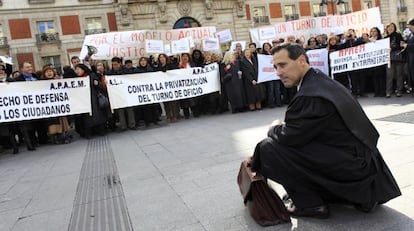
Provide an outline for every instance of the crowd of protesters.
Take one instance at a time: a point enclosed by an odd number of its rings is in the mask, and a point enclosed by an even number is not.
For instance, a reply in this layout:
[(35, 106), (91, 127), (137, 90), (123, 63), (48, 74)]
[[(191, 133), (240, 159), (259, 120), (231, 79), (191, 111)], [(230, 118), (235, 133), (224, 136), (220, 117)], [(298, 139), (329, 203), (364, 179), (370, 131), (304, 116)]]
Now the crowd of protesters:
[[(295, 88), (287, 89), (277, 80), (258, 83), (258, 65), (257, 54), (269, 55), (273, 47), (285, 42), (301, 43), (306, 50), (317, 49), (326, 49), (331, 52), (372, 42), (385, 38), (390, 38), (391, 58), (390, 64), (366, 69), (333, 74), (334, 78), (349, 89), (355, 97), (362, 97), (367, 96), (367, 92), (373, 92), (375, 97), (400, 97), (404, 94), (411, 93), (414, 76), (414, 19), (410, 19), (407, 26), (407, 33), (403, 34), (397, 31), (397, 26), (393, 23), (388, 24), (382, 34), (376, 26), (370, 30), (369, 34), (364, 34), (358, 37), (352, 28), (341, 34), (321, 35), (309, 38), (305, 43), (291, 35), (286, 38), (275, 39), (270, 43), (264, 43), (260, 48), (252, 41), (244, 51), (241, 44), (236, 44), (235, 50), (230, 50), (222, 54), (206, 52), (196, 49), (189, 53), (184, 53), (178, 56), (169, 56), (165, 54), (140, 58), (135, 67), (132, 60), (124, 60), (119, 57), (113, 57), (110, 61), (86, 60), (82, 62), (77, 56), (71, 57), (71, 65), (64, 66), (62, 75), (58, 75), (52, 64), (45, 65), (41, 71), (34, 72), (32, 64), (28, 62), (21, 63), (18, 71), (13, 72), (10, 65), (0, 64), (0, 82), (33, 81), (59, 78), (90, 77), (92, 115), (85, 114), (27, 121), (0, 123), (0, 135), (9, 139), (1, 139), (1, 146), (12, 149), (14, 154), (19, 153), (19, 143), (25, 144), (28, 150), (35, 150), (39, 144), (63, 144), (71, 142), (73, 135), (73, 130), (81, 136), (88, 139), (95, 135), (103, 135), (110, 131), (120, 131), (133, 130), (153, 124), (157, 125), (162, 119), (162, 112), (164, 107), (166, 123), (174, 123), (180, 120), (199, 117), (208, 114), (218, 114), (226, 112), (237, 113), (279, 107), (290, 102), (296, 92)], [(153, 72), (160, 71), (165, 72), (175, 69), (197, 67), (202, 67), (215, 62), (219, 64), (221, 87), (221, 91), (186, 99), (117, 109), (112, 112), (109, 105), (103, 107), (98, 104), (98, 94), (108, 97), (106, 76)]]

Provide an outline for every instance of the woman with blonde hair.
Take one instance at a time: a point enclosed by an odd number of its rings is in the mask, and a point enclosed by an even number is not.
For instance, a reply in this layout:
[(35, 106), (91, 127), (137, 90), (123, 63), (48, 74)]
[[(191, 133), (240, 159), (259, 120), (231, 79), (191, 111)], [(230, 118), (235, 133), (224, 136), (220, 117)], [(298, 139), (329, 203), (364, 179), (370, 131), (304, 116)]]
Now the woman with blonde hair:
[(245, 97), (244, 86), (242, 77), (242, 73), (240, 67), (239, 60), (236, 59), (236, 55), (234, 51), (229, 51), (224, 55), (223, 62), (224, 63), (223, 70), (223, 75), (222, 82), (226, 90), (229, 102), (231, 107), (232, 113), (243, 112), (246, 106)]

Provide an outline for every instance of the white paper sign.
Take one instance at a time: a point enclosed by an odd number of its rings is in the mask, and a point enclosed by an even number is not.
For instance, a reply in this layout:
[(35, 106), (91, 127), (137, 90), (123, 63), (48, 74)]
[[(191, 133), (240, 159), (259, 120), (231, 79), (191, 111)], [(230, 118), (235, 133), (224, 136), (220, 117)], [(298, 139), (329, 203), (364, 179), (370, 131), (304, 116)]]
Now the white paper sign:
[(164, 53), (164, 45), (162, 40), (147, 40), (146, 39), (145, 44), (146, 53), (151, 54), (155, 54)]
[(169, 44), (165, 44), (164, 47), (164, 52), (167, 56), (171, 56), (172, 55), (171, 50), (171, 45)]
[(328, 55), (328, 53), (327, 49), (315, 49), (313, 50), (309, 50), (306, 52), (308, 56), (310, 65), (312, 67), (318, 69), (327, 75), (329, 75)]
[(262, 27), (264, 28), (259, 28), (259, 36), (260, 40), (275, 39), (276, 37), (276, 31), (274, 27)]
[(215, 34), (216, 38), (218, 38), (220, 43), (224, 43), (232, 41), (233, 39), (232, 40), (232, 35), (230, 29), (228, 29), (218, 32)]
[(190, 44), (188, 39), (182, 39), (180, 40), (175, 40), (171, 42), (171, 53), (174, 54), (189, 53), (190, 51)]
[(276, 73), (276, 71), (273, 65), (273, 56), (271, 55), (266, 55), (258, 54), (258, 83), (263, 82), (275, 80), (278, 80), (279, 78)]
[(206, 38), (208, 39), (203, 39), (202, 44), (203, 51), (215, 51), (220, 50), (220, 46), (218, 38)]

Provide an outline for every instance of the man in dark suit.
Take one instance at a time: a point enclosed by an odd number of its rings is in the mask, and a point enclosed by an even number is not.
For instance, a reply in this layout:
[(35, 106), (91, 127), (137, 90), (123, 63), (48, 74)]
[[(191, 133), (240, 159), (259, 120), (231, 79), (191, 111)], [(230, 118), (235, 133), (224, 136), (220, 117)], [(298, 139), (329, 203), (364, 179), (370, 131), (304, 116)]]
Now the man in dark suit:
[[(21, 132), (23, 136), (23, 139), (26, 145), (28, 150), (32, 151), (35, 150), (35, 146), (37, 145), (34, 128), (33, 127), (33, 121), (28, 120), (30, 121), (21, 121), (17, 123), (17, 125)], [(26, 81), (37, 81), (39, 76), (35, 76), (37, 75), (33, 73), (33, 67), (31, 63), (27, 61), (25, 61), (20, 64), (20, 75), (14, 78), (11, 77), (7, 79), (9, 82)], [(42, 137), (47, 136), (44, 132), (40, 132)]]
[(327, 204), (331, 202), (341, 202), (350, 203), (363, 212), (370, 212), (379, 204), (401, 195), (399, 188), (376, 146), (379, 135), (377, 131), (366, 115), (356, 99), (351, 95), (347, 89), (321, 72), (310, 67), (308, 58), (303, 47), (297, 44), (286, 43), (272, 49), (273, 59), (277, 73), (285, 87), (290, 88), (294, 87), (298, 89), (297, 93), (290, 103), (286, 112), (285, 121), (270, 127), (267, 138), (258, 143), (250, 163), (253, 170), (283, 185), (287, 192), (290, 203), (287, 207), (292, 216), (305, 216), (319, 218), (329, 218), (329, 212)]

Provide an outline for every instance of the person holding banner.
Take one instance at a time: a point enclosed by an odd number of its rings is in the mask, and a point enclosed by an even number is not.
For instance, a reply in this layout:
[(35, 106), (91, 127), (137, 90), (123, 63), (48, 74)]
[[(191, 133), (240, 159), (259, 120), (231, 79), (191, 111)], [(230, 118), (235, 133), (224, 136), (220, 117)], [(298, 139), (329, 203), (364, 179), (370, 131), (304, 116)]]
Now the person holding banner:
[(377, 148), (378, 132), (367, 116), (358, 102), (347, 89), (337, 82), (318, 70), (310, 67), (309, 59), (303, 47), (298, 44), (287, 43), (276, 47), (272, 50), (274, 64), (278, 75), (284, 85), (288, 88), (298, 88), (297, 94), (288, 106), (283, 124), (276, 120), (270, 128), (266, 138), (258, 143), (252, 156), (248, 161), (252, 170), (260, 173), (265, 177), (283, 185), (288, 194), (283, 198), (287, 204), (287, 209), (291, 216), (300, 217), (311, 217), (324, 219), (329, 217), (328, 203), (349, 203), (362, 212), (372, 212), (377, 206), (401, 195), (400, 190), (392, 174)]
[[(378, 66), (370, 68), (364, 71), (369, 74), (367, 76), (372, 78), (372, 80), (374, 91), (374, 97), (385, 97), (386, 95), (386, 65), (381, 65), (383, 66)], [(373, 42), (374, 43), (378, 40), (382, 39), (382, 36), (380, 31), (378, 27), (374, 27), (370, 29), (369, 40), (369, 42)]]
[[(177, 122), (179, 115), (178, 101), (174, 100), (174, 101), (163, 102), (166, 115), (167, 119), (167, 122), (172, 123)], [(165, 72), (169, 70), (178, 69), (178, 66), (174, 64), (170, 63), (170, 59), (168, 58), (166, 54), (158, 54), (158, 59), (156, 71), (160, 71)]]
[[(266, 91), (267, 95), (267, 107), (272, 108), (276, 107), (274, 106), (281, 107), (282, 105), (282, 100), (281, 96), (282, 96), (280, 80), (273, 80), (265, 82)], [(262, 46), (262, 54), (267, 55), (271, 55), (271, 51), (272, 47), (269, 43), (265, 42)]]
[[(194, 98), (189, 98), (187, 99), (183, 99), (179, 100), (181, 109), (183, 110), (184, 115), (185, 119), (189, 119), (190, 117), (190, 107), (191, 109), (194, 117), (198, 117), (199, 116), (198, 112), (195, 108), (196, 106), (196, 102)], [(192, 66), (191, 58), (189, 53), (184, 53), (182, 54), (181, 55), (181, 59), (179, 64), (179, 68), (191, 68)]]
[[(0, 137), (8, 137), (8, 141), (10, 144), (13, 150), (13, 154), (17, 154), (19, 151), (17, 142), (15, 138), (16, 130), (17, 130), (16, 123), (10, 122), (8, 123), (0, 123)], [(2, 64), (0, 64), (0, 84), (6, 83), (7, 81), (6, 66)], [(3, 139), (1, 143), (5, 146), (6, 146), (4, 141)]]
[[(121, 131), (126, 131), (128, 128), (132, 130), (136, 130), (136, 126), (134, 109), (133, 107), (130, 107), (126, 108), (120, 108), (115, 110), (116, 115), (117, 114), (120, 126)], [(118, 57), (113, 57), (111, 60), (111, 64), (112, 68), (104, 74), (109, 75), (121, 75), (125, 74), (124, 69), (122, 65), (122, 59)]]
[[(33, 125), (33, 121), (29, 120), (30, 121), (21, 121), (16, 123), (18, 128), (22, 134), (23, 135), (23, 139), (29, 151), (34, 151), (38, 145)], [(21, 69), (20, 75), (14, 78), (7, 78), (8, 82), (29, 81), (36, 81), (38, 80), (38, 76), (36, 76), (33, 72), (33, 65), (29, 62), (24, 60), (20, 66), (20, 71)]]
[[(135, 107), (136, 124), (137, 123), (138, 123), (140, 119), (143, 119), (145, 123), (146, 128), (147, 127), (152, 123), (156, 125), (158, 125), (158, 124), (161, 108), (159, 103), (154, 103), (156, 104), (147, 104)], [(136, 73), (142, 73), (153, 72), (154, 70), (151, 65), (150, 67), (149, 59), (146, 57), (140, 57), (138, 62), (138, 66), (136, 68)]]
[(75, 127), (77, 132), (83, 137), (90, 139), (93, 134), (103, 135), (106, 131), (106, 126), (107, 117), (106, 112), (101, 109), (98, 104), (98, 93), (101, 92), (101, 84), (98, 78), (85, 64), (80, 63), (75, 66), (75, 72), (78, 77), (84, 77), (89, 78), (90, 82), (90, 88), (92, 115), (87, 114), (83, 114), (79, 115), (75, 123)]
[[(70, 128), (68, 120), (66, 116), (60, 116), (62, 117), (57, 117), (46, 119), (44, 125), (46, 126), (47, 130), (47, 134), (50, 138), (50, 139), (53, 144), (65, 144), (70, 143), (70, 137), (68, 134)], [(42, 74), (40, 78), (42, 80), (52, 80), (60, 77), (57, 74), (55, 69), (51, 66), (45, 66), (43, 69)]]
[[(360, 70), (356, 70), (348, 72), (351, 82), (351, 88), (352, 94), (356, 97), (363, 97), (365, 96), (366, 78), (362, 71)], [(357, 37), (354, 29), (348, 29), (344, 36), (345, 37), (345, 41), (340, 45), (340, 49), (345, 49), (358, 46), (363, 44), (365, 43), (362, 39)]]

